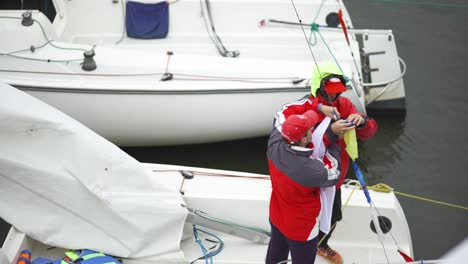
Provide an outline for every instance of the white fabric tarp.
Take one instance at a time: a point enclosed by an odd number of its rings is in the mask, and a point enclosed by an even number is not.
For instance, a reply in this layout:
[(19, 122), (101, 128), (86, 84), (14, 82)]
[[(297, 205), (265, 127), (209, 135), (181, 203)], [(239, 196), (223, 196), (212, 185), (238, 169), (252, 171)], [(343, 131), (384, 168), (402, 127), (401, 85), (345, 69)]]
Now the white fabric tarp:
[(150, 179), (151, 175), (141, 164), (114, 145), (71, 118), (48, 105), (8, 85), (0, 83), (0, 217), (35, 239), (49, 245), (73, 249), (88, 248), (117, 256), (134, 258), (180, 254), (180, 241), (187, 211), (181, 206), (183, 202), (180, 193), (168, 189), (154, 179)]

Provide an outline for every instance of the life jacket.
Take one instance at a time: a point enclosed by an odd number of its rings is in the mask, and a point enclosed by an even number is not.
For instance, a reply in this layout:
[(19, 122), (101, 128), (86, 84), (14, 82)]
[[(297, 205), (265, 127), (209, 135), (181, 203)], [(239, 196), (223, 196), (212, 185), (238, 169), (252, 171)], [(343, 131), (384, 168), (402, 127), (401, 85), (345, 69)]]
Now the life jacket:
[(105, 264), (122, 264), (120, 261), (111, 256), (102, 253), (87, 249), (80, 250), (67, 250), (65, 253), (65, 257), (58, 259), (53, 260), (41, 257), (36, 258), (32, 262), (32, 264)]
[(104, 264), (102, 263), (111, 264), (121, 264), (121, 262), (111, 256), (102, 253), (87, 249), (80, 250), (67, 250), (65, 253), (65, 257), (61, 260), (60, 264), (80, 263), (81, 264)]

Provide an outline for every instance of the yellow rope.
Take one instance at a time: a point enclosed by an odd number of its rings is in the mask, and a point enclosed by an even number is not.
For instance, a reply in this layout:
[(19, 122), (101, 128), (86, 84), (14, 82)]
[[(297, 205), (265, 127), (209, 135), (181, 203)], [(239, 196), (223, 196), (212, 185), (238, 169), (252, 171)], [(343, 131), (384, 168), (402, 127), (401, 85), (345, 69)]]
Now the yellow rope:
[[(394, 191), (393, 188), (386, 184), (382, 183), (379, 183), (372, 186), (367, 186), (367, 189), (379, 192), (383, 192), (388, 193), (392, 191), (396, 194), (416, 199), (429, 202), (443, 205), (462, 209), (467, 210), (468, 210), (468, 207), (466, 207), (449, 203), (439, 201), (422, 197), (405, 193)], [(347, 206), (356, 188), (353, 188), (352, 192), (349, 195), (345, 203), (342, 207), (343, 212)], [(326, 236), (325, 236), (317, 243), (319, 247), (322, 242)], [(362, 189), (362, 186), (358, 183), (360, 182), (356, 182), (356, 187)], [(330, 230), (334, 228), (337, 223), (336, 221), (331, 227)]]
[[(414, 195), (409, 194), (396, 191), (394, 191), (394, 193), (400, 195), (411, 198), (433, 203), (447, 206), (461, 209), (468, 210), (468, 207), (466, 207), (449, 203), (439, 201)], [(392, 191), (394, 189), (389, 186), (383, 183), (378, 183), (378, 184), (371, 186), (367, 186), (368, 190), (373, 190), (379, 192), (385, 192), (387, 193)]]

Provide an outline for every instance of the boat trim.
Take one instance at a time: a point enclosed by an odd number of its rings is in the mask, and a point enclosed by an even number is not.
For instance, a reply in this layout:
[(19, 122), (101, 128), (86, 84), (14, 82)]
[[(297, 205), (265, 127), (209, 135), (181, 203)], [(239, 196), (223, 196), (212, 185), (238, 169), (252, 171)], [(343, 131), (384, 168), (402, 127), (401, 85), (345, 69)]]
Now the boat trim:
[(246, 88), (233, 89), (221, 89), (199, 90), (134, 90), (112, 89), (97, 89), (75, 88), (55, 88), (43, 87), (31, 86), (17, 85), (11, 84), (15, 87), (21, 90), (26, 91), (54, 92), (69, 93), (79, 93), (106, 94), (153, 94), (157, 95), (184, 94), (231, 94), (254, 93), (267, 93), (302, 92), (300, 91), (309, 92), (311, 88), (307, 86), (293, 87), (266, 88), (244, 89)]

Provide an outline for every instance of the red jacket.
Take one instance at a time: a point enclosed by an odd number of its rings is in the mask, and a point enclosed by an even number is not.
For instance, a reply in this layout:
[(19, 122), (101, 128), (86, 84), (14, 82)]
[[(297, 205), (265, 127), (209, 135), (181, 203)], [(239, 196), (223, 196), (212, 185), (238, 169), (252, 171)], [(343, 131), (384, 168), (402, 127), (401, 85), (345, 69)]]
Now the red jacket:
[[(316, 98), (311, 95), (309, 95), (297, 101), (284, 105), (281, 110), (276, 113), (276, 121), (275, 126), (279, 129), (284, 121), (289, 115), (296, 114), (302, 114), (309, 110), (315, 110), (319, 115), (319, 122), (325, 118), (325, 115), (318, 111), (317, 107), (320, 102), (324, 105), (330, 105), (330, 103), (318, 94)], [(364, 115), (358, 112), (354, 106), (348, 98), (341, 96), (331, 103), (337, 108), (337, 109), (340, 114), (341, 119), (347, 119), (349, 115), (357, 113), (364, 117), (366, 121), (365, 126), (356, 129), (356, 135), (358, 139), (365, 140), (374, 136), (377, 131), (378, 126), (375, 120)], [(343, 139), (339, 139), (338, 143), (341, 147), (340, 158), (340, 164), (341, 170), (339, 182), (336, 184), (336, 188), (340, 188), (347, 174), (349, 168), (350, 160), (349, 156), (345, 149), (346, 145)], [(328, 139), (324, 138), (325, 145), (327, 145)]]
[(339, 177), (339, 160), (340, 149), (337, 144), (332, 144), (328, 149), (325, 155), (323, 162), (316, 159), (310, 158), (313, 150), (309, 148), (294, 147), (288, 144), (282, 137), (278, 129), (274, 128), (269, 140), (267, 154), (272, 186), (269, 211), (270, 220), (274, 226), (278, 228), (288, 239), (299, 241), (307, 241), (314, 238), (318, 235), (319, 231), (317, 223), (321, 208), (320, 187), (326, 187), (335, 185)]

